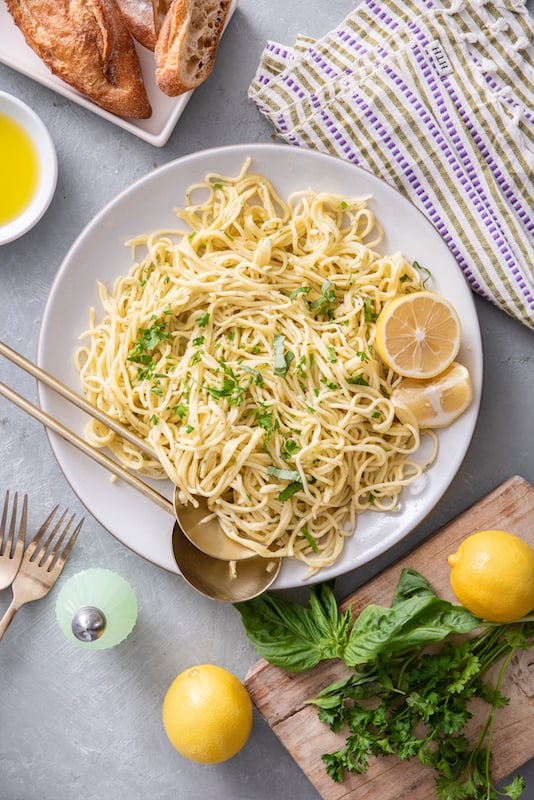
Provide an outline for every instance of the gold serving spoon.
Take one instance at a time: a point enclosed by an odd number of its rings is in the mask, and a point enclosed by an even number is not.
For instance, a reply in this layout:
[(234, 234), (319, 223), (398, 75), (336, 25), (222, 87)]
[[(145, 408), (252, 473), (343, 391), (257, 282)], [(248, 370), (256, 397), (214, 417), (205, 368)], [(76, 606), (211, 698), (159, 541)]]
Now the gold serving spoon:
[[(230, 539), (222, 529), (215, 515), (210, 512), (205, 498), (197, 497), (198, 506), (180, 502), (179, 489), (175, 487), (172, 501), (161, 494), (55, 419), (4, 384), (0, 382), (0, 394), (102, 466), (140, 492), (174, 517), (175, 521), (172, 534), (173, 554), (181, 575), (196, 590), (213, 599), (231, 602), (242, 601), (257, 596), (270, 587), (279, 573), (281, 562), (280, 557), (265, 558), (256, 554), (254, 550)], [(147, 442), (97, 408), (57, 379), (0, 341), (0, 354), (79, 408), (152, 457), (157, 458), (154, 450)]]

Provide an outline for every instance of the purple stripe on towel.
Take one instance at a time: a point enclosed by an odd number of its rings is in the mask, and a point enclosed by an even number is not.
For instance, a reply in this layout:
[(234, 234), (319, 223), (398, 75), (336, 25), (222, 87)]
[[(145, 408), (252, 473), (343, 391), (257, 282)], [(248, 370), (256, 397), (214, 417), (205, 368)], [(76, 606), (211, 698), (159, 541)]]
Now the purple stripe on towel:
[[(482, 72), (483, 77), (488, 85), (493, 91), (497, 92), (502, 88), (495, 80), (489, 72)], [(527, 107), (523, 107), (523, 112), (526, 119), (530, 122), (534, 122), (534, 115)], [(511, 97), (506, 97), (506, 102), (514, 108), (518, 107), (518, 103)], [(474, 64), (475, 64), (482, 69), (482, 64), (471, 52), (470, 54)]]
[(399, 22), (391, 17), (384, 8), (371, 0), (366, 3), (370, 10), (376, 17), (382, 21), (385, 21), (388, 26), (393, 30), (397, 29)]
[(337, 77), (340, 73), (336, 70), (324, 60), (324, 57), (311, 47), (307, 52), (311, 59), (325, 75), (329, 78), (333, 78)]
[[(473, 123), (459, 99), (450, 77), (443, 76), (441, 80), (443, 86), (445, 86), (457, 110), (460, 117), (473, 140), (490, 169), (497, 184), (512, 207), (530, 234), (534, 231), (534, 223), (522, 203), (506, 181), (498, 165), (485, 144), (477, 128)], [(416, 58), (424, 76), (429, 84), (433, 83), (432, 92), (436, 100), (439, 93), (435, 79), (435, 74), (427, 61), (424, 70), (422, 66), (423, 54), (414, 47), (414, 54), (421, 53)], [(411, 26), (413, 32), (417, 34), (418, 41), (426, 48), (428, 47), (428, 38), (415, 23)], [(485, 80), (494, 90), (498, 90), (499, 86), (489, 74), (484, 74)], [(480, 67), (481, 63), (472, 52), (468, 53), (474, 64)], [(529, 120), (533, 117), (526, 111), (525, 116)], [(511, 98), (507, 101), (516, 107)], [(427, 60), (429, 55), (425, 54)]]
[[(486, 205), (473, 187), (468, 193), (469, 200), (473, 202), (474, 207), (495, 244), (499, 250), (510, 273), (514, 278), (530, 308), (534, 309), (534, 298), (525, 283), (521, 269), (518, 265), (508, 243), (496, 224)], [(461, 185), (465, 187), (469, 181), (455, 155), (425, 106), (414, 95), (401, 76), (397, 75), (390, 67), (384, 67), (384, 71), (388, 74), (395, 85), (403, 94), (425, 125), (446, 158), (448, 163), (452, 168)]]
[[(407, 20), (400, 20), (393, 17), (385, 10), (383, 6), (373, 0), (366, 0), (361, 4), (367, 6), (370, 12), (382, 21), (385, 21), (387, 26), (394, 32), (402, 23), (407, 24)], [(427, 0), (422, 5), (428, 10), (433, 10), (436, 6), (434, 0)], [(424, 9), (422, 8), (420, 13), (424, 13)]]
[[(414, 47), (413, 51), (419, 67), (432, 94), (436, 109), (443, 123), (449, 137), (471, 181), (488, 209), (492, 211), (492, 201), (487, 195), (480, 181), (478, 169), (479, 165), (474, 163), (467, 152), (460, 133), (449, 113), (448, 106), (441, 90), (443, 86), (447, 91), (457, 110), (462, 109), (461, 119), (464, 123), (469, 122), (469, 127), (466, 123), (469, 134), (474, 133), (474, 125), (469, 119), (465, 119), (465, 114), (451, 81), (443, 79), (438, 82), (434, 71), (428, 62), (428, 57), (426, 52)], [(507, 184), (508, 191), (506, 197), (522, 218), (530, 233), (533, 229), (533, 224), (528, 218), (527, 214)], [(477, 134), (480, 144), (482, 145), (481, 137)], [(502, 184), (500, 189), (504, 191)], [(479, 151), (484, 155), (479, 147)]]
[(289, 57), (293, 58), (293, 50), (289, 49), (274, 42), (268, 42), (264, 49), (278, 56), (281, 56), (282, 59), (287, 61)]
[(454, 239), (454, 232), (451, 232), (416, 175), (412, 167), (393, 140), (372, 109), (361, 97), (353, 97), (356, 104), (390, 152), (395, 162), (401, 170), (411, 187), (413, 194), (412, 198), (420, 207), (442, 237), (452, 252), (471, 286), (484, 298), (495, 302), (473, 274), (464, 253)]
[[(460, 100), (451, 81), (447, 79), (444, 83), (462, 121), (490, 169), (498, 186), (531, 235), (534, 235), (534, 222), (529, 212), (522, 204), (522, 199), (515, 194), (487, 146), (480, 134), (479, 128), (473, 122)], [(495, 81), (485, 74), (484, 76), (489, 86), (495, 90), (499, 88)], [(523, 108), (525, 118), (531, 120), (532, 116)], [(514, 107), (518, 106), (510, 97), (508, 101)]]

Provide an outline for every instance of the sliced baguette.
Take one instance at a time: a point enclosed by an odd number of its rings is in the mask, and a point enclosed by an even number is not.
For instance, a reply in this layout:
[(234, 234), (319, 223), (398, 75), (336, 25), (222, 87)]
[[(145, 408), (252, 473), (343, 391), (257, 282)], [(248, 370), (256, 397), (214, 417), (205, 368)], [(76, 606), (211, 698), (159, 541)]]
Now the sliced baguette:
[(8, 9), (22, 32), (28, 44), (56, 75), (99, 106), (116, 115), (135, 118), (147, 118), (152, 114), (133, 40), (115, 0), (6, 0)]
[(194, 89), (207, 79), (213, 68), (218, 45), (224, 26), (230, 5), (230, 0), (174, 0), (165, 18), (159, 34), (155, 49), (156, 73), (156, 82), (161, 91), (170, 96), (175, 96)]
[(172, 0), (116, 0), (131, 34), (140, 44), (150, 50), (154, 50), (161, 25), (170, 6)]

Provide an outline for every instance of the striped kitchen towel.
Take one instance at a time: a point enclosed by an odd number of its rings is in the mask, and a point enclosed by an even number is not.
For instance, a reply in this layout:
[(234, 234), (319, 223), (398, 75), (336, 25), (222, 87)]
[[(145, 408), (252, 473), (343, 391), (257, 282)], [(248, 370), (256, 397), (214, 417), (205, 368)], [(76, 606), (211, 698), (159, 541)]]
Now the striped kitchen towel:
[(338, 26), (319, 40), (300, 35), (290, 47), (268, 41), (248, 94), (286, 142), (331, 153), (374, 172), (401, 191), (427, 216), (449, 246), (473, 290), (530, 328), (534, 328), (534, 24), (522, 0), (363, 0)]

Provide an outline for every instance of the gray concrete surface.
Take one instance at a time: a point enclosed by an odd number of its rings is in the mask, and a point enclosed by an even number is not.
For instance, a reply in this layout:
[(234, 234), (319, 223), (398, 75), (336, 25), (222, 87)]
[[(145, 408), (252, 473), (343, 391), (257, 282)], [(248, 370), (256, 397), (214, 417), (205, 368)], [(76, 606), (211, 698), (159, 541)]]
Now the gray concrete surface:
[[(124, 576), (134, 586), (140, 606), (135, 632), (120, 647), (100, 652), (81, 651), (70, 646), (60, 634), (54, 617), (55, 590), (43, 600), (23, 608), (0, 646), (0, 800), (155, 800), (221, 798), (237, 800), (313, 800), (319, 796), (258, 714), (246, 749), (226, 764), (206, 768), (186, 762), (169, 746), (160, 721), (161, 699), (172, 678), (190, 663), (210, 661), (230, 669), (242, 678), (255, 658), (234, 608), (204, 600), (177, 578), (140, 559), (115, 540), (88, 513), (82, 535), (64, 572), (67, 577), (89, 566), (107, 566)], [(289, 43), (298, 32), (319, 36), (344, 17), (354, 3), (350, 0), (273, 0), (269, 3), (241, 0), (222, 43), (214, 74), (194, 95), (165, 148), (155, 148), (9, 68), (0, 65), (0, 88), (28, 102), (46, 122), (57, 147), (60, 177), (53, 203), (42, 222), (21, 240), (0, 248), (0, 337), (33, 360), (42, 310), (56, 270), (75, 237), (108, 200), (136, 179), (169, 160), (200, 149), (218, 145), (272, 140), (273, 131), (245, 96), (267, 38)], [(480, 418), (471, 447), (458, 476), (438, 506), (406, 542), (366, 568), (340, 578), (335, 588), (340, 598), (510, 476), (517, 473), (534, 484), (534, 431), (532, 405), (534, 382), (532, 333), (477, 297), (476, 303), (485, 347), (485, 382)], [(34, 526), (54, 501), (83, 514), (84, 510), (57, 466), (42, 427), (4, 400), (0, 401), (0, 489), (13, 488), (31, 495), (30, 520)], [(35, 381), (4, 362), (0, 365), (0, 379), (36, 401)], [(534, 765), (531, 761), (523, 771), (529, 785), (524, 797), (534, 800)], [(0, 595), (0, 611), (8, 604), (8, 592)]]

